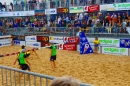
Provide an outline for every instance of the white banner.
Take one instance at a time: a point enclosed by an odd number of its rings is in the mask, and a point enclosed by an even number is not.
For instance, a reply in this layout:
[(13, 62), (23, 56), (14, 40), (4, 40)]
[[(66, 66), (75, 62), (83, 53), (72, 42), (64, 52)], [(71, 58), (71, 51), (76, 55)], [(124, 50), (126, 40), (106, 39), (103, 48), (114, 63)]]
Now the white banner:
[(18, 16), (34, 16), (35, 15), (34, 11), (17, 11), (13, 12), (0, 12), (0, 17), (5, 17)]
[(10, 46), (11, 45), (11, 41), (2, 41), (4, 42), (0, 42), (0, 47), (6, 46)]
[(10, 42), (13, 40), (10, 38), (8, 39), (0, 39), (0, 43), (3, 42), (11, 41)]
[(26, 42), (26, 46), (37, 48), (41, 48), (41, 42)]
[(128, 57), (128, 48), (123, 48), (111, 47), (102, 47), (102, 53), (107, 54), (122, 55), (127, 55)]
[[(98, 38), (100, 42), (101, 45), (110, 46), (112, 46), (119, 47), (120, 43), (120, 40), (118, 39), (106, 38)], [(88, 40), (92, 45), (93, 43), (95, 39), (96, 38), (88, 38)]]
[(45, 9), (45, 14), (57, 14), (57, 9)]
[(60, 44), (64, 43), (63, 39), (64, 41), (64, 37), (51, 36), (49, 36), (49, 42), (52, 43), (56, 43)]
[(14, 44), (17, 45), (25, 45), (25, 41), (15, 40), (14, 39)]
[(0, 36), (0, 38), (12, 37), (10, 36), (12, 35), (8, 35), (4, 36)]
[(27, 41), (32, 42), (36, 42), (37, 41), (37, 37), (35, 36), (25, 36), (25, 41), (29, 42)]

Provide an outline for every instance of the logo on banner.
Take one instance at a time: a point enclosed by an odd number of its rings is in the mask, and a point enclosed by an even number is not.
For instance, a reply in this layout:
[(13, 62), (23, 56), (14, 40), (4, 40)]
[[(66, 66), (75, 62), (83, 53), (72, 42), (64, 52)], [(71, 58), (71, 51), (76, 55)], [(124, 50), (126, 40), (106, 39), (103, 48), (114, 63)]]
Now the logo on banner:
[(0, 44), (1, 47), (3, 45), (1, 44)]
[(37, 43), (33, 44), (33, 46), (40, 46), (38, 45), (40, 44)]
[(68, 13), (69, 11), (69, 9), (67, 8), (58, 8), (57, 11), (59, 13)]
[(49, 37), (47, 36), (37, 36), (37, 41), (44, 42), (48, 42), (49, 44)]
[(79, 42), (79, 37), (65, 37), (64, 39), (64, 43), (67, 44), (78, 44)]
[(14, 44), (19, 45), (20, 45), (20, 41), (18, 40), (14, 40)]
[(63, 50), (69, 50), (76, 51), (77, 49), (76, 44), (64, 44), (63, 46)]
[(98, 5), (94, 5), (92, 6), (88, 6), (88, 12), (95, 12), (100, 11), (100, 6)]
[(84, 11), (88, 11), (88, 6), (84, 6)]
[(130, 39), (120, 39), (120, 47), (125, 48), (130, 48)]

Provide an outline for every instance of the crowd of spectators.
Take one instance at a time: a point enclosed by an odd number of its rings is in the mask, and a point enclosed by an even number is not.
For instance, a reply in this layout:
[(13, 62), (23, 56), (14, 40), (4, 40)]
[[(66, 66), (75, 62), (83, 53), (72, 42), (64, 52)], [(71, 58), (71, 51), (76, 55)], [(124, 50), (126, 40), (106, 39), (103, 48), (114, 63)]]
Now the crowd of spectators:
[(102, 15), (102, 13), (95, 14), (83, 13), (85, 14), (79, 13), (81, 14), (76, 14), (71, 16), (65, 15), (60, 16), (56, 16), (56, 19), (50, 19), (49, 22), (48, 22), (46, 17), (34, 17), (36, 16), (31, 17), (17, 18), (13, 18), (9, 19), (7, 18), (0, 20), (0, 28), (1, 32), (5, 33), (7, 28), (13, 30), (13, 31), (17, 31), (19, 27), (33, 28), (33, 30), (41, 31), (39, 30), (42, 29), (42, 27), (56, 27), (60, 28), (61, 31), (67, 29), (72, 30), (72, 28), (83, 28), (86, 32), (97, 33), (128, 33), (126, 27), (130, 27), (130, 16), (126, 13), (121, 14), (119, 13), (116, 15), (114, 12), (111, 16), (108, 12), (107, 14), (104, 18)]

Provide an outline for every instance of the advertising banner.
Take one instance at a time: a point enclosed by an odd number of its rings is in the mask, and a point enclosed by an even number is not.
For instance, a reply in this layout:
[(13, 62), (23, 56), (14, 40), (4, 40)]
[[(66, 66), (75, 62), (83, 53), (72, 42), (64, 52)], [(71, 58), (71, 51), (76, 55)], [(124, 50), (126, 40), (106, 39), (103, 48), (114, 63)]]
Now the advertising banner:
[(128, 48), (122, 48), (110, 47), (102, 47), (102, 53), (107, 54), (122, 55), (127, 55), (128, 57)]
[(11, 36), (12, 35), (7, 35), (5, 36), (0, 36), (0, 39), (6, 38), (10, 38)]
[(26, 46), (28, 46), (36, 48), (41, 48), (41, 43), (39, 42), (26, 42)]
[(0, 43), (3, 42), (12, 41), (12, 39), (10, 38), (6, 39), (0, 39)]
[(41, 47), (49, 46), (49, 43), (47, 43), (41, 42)]
[(78, 6), (80, 7), (70, 7), (69, 9), (69, 13), (80, 13), (84, 12), (84, 7), (82, 6)]
[(130, 3), (116, 3), (112, 5), (114, 6), (116, 10), (130, 10)]
[(130, 8), (130, 3), (116, 3), (112, 4), (100, 5), (100, 11), (110, 11), (123, 10), (129, 10)]
[(75, 44), (60, 44), (59, 46), (59, 50), (65, 50), (76, 51), (77, 49), (77, 45)]
[(41, 9), (43, 10), (35, 10), (35, 16), (41, 16), (45, 15), (45, 9)]
[(58, 8), (57, 10), (57, 14), (62, 13), (69, 13), (69, 8)]
[(17, 11), (13, 12), (0, 12), (0, 16), (3, 17), (11, 17), (14, 16), (12, 17), (23, 16), (34, 16), (35, 12), (34, 14), (34, 11)]
[(64, 37), (64, 43), (67, 44), (79, 44), (79, 37)]
[(15, 40), (14, 39), (14, 44), (17, 45), (25, 45), (25, 41)]
[(80, 32), (79, 37), (80, 35), (80, 54), (88, 54), (93, 53), (93, 51), (90, 44), (89, 43), (87, 38), (86, 37), (85, 33), (84, 32)]
[(45, 14), (57, 14), (57, 9), (45, 9)]
[(49, 43), (49, 36), (37, 36), (37, 42), (48, 43)]
[(130, 39), (120, 39), (120, 47), (123, 48), (130, 48)]
[(4, 42), (0, 42), (0, 47), (6, 46), (10, 46), (12, 44), (11, 41), (2, 41)]
[[(120, 41), (119, 39), (106, 38), (98, 38), (100, 42), (101, 45), (105, 45), (112, 46), (119, 47)], [(93, 43), (95, 39), (96, 38), (88, 38), (88, 41), (91, 43)]]
[(64, 37), (53, 36), (49, 36), (49, 42), (52, 43), (56, 43), (60, 44), (65, 43), (63, 42), (64, 38)]
[(100, 11), (100, 5), (91, 5), (93, 6), (88, 6), (88, 12), (96, 12)]
[(100, 11), (115, 11), (116, 9), (113, 4), (107, 4), (103, 5), (100, 5)]
[(34, 42), (38, 41), (37, 40), (37, 37), (35, 36), (25, 36), (25, 41)]

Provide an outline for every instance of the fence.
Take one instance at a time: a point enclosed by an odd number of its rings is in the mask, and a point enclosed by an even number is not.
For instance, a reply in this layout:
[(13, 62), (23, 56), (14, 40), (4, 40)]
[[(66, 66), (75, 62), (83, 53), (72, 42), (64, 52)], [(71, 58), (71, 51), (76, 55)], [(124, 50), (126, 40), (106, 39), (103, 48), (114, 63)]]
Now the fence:
[[(50, 80), (53, 80), (54, 78), (54, 77), (41, 74), (31, 72), (19, 70), (19, 69), (12, 68), (4, 66), (2, 66), (0, 65), (1, 72), (0, 76), (1, 74), (1, 86), (18, 86), (16, 85), (23, 86), (49, 86)], [(81, 83), (80, 82), (80, 86), (92, 86), (92, 85)], [(23, 78), (23, 82), (22, 79), (20, 77), (20, 73), (23, 73), (24, 74)], [(26, 77), (28, 74), (28, 80), (27, 82)], [(43, 80), (44, 78), (44, 82)], [(40, 79), (37, 79), (38, 78)]]
[[(12, 28), (6, 29), (6, 33), (2, 34), (1, 33), (0, 31), (0, 35), (8, 35), (12, 34), (17, 35), (31, 35), (29, 34), (43, 35), (58, 36), (73, 36), (77, 35), (80, 29), (81, 28), (75, 27), (70, 28), (62, 27), (34, 27), (36, 28), (29, 27), (31, 28), (25, 27), (19, 27), (19, 29), (18, 27), (16, 31), (14, 28)], [(127, 34), (125, 31), (125, 33), (121, 32), (120, 34), (119, 30), (119, 26), (118, 28), (114, 28), (112, 29), (112, 33), (108, 33), (106, 28), (105, 30), (102, 28), (98, 28), (88, 27), (88, 28), (81, 30), (84, 31), (82, 30), (86, 31), (86, 35), (89, 37), (99, 37), (114, 38), (130, 38), (130, 29), (128, 26), (126, 30), (127, 30)]]

